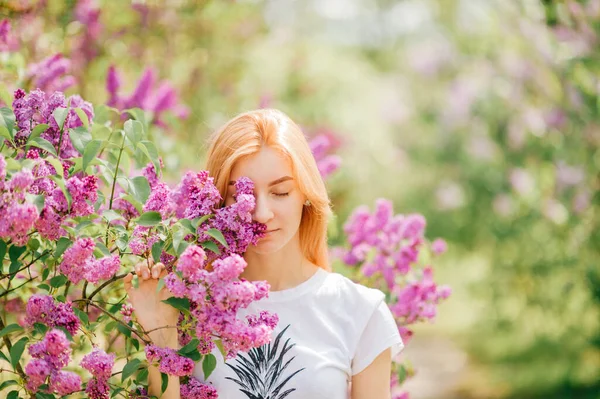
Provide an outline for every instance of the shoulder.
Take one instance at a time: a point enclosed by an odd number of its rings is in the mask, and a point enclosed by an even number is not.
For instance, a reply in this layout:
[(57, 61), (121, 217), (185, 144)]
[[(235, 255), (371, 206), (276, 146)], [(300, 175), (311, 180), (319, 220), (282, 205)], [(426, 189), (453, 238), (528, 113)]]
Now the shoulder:
[(345, 307), (364, 312), (370, 313), (375, 309), (385, 300), (385, 296), (382, 291), (359, 284), (340, 274), (335, 272), (326, 272), (327, 274), (316, 294), (320, 299), (331, 301), (331, 303), (335, 303), (341, 300), (345, 305)]

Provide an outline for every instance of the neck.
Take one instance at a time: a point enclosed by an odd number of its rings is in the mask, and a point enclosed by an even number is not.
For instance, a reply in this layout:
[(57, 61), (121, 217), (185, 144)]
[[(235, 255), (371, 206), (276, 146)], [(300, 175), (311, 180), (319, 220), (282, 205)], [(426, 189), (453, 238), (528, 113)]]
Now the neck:
[(257, 253), (250, 248), (244, 255), (247, 265), (244, 271), (240, 276), (250, 281), (265, 280), (271, 285), (271, 291), (279, 291), (295, 287), (308, 279), (316, 272), (318, 267), (307, 259), (303, 254), (297, 236), (285, 246), (276, 252), (266, 254), (262, 253)]

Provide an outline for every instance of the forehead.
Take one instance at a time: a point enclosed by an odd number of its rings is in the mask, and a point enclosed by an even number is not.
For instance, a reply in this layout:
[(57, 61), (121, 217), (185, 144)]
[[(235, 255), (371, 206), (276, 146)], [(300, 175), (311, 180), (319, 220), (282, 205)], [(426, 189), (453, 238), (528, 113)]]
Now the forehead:
[(291, 163), (288, 157), (273, 149), (265, 146), (257, 153), (244, 157), (236, 162), (231, 172), (230, 180), (236, 180), (241, 177), (245, 176), (253, 180), (256, 185), (266, 185), (272, 181), (280, 178), (283, 176), (293, 176)]

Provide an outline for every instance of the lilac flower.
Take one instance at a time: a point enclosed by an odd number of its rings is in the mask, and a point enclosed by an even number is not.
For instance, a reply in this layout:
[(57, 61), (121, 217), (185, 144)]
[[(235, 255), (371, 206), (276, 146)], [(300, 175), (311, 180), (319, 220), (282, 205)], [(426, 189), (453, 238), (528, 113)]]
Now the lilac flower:
[(203, 275), (202, 273), (206, 259), (206, 253), (201, 247), (194, 245), (190, 245), (185, 250), (177, 263), (176, 268), (182, 275), (187, 280), (194, 283), (198, 282)]
[(437, 255), (444, 253), (447, 249), (447, 243), (443, 239), (439, 238), (432, 243), (431, 247), (433, 252)]
[(131, 320), (131, 316), (132, 318), (134, 307), (130, 304), (128, 303), (123, 305), (120, 311), (120, 312), (123, 317), (123, 321), (128, 324)]
[(76, 176), (69, 178), (66, 183), (67, 188), (72, 197), (71, 212), (73, 216), (85, 216), (94, 213), (94, 209), (93, 205), (89, 204), (88, 201), (92, 203), (96, 202), (98, 197), (98, 183), (99, 179), (95, 176), (89, 175), (81, 179)]
[[(157, 173), (157, 172), (153, 163), (149, 162), (142, 170), (143, 176), (147, 178), (148, 182), (149, 182), (150, 188), (154, 188), (159, 182), (160, 176), (161, 178), (162, 173)], [(164, 164), (162, 158), (159, 158), (159, 163), (161, 170), (164, 168)]]
[(6, 177), (6, 168), (7, 164), (5, 159), (3, 155), (1, 153), (0, 155), (0, 189), (3, 188), (4, 180)]
[(95, 378), (107, 380), (111, 375), (115, 359), (115, 353), (108, 354), (101, 349), (95, 348), (93, 351), (84, 356), (80, 364), (85, 369), (89, 371)]
[(218, 394), (216, 390), (213, 386), (201, 383), (199, 380), (191, 376), (187, 383), (180, 386), (180, 394), (182, 399), (218, 399)]
[(85, 391), (90, 399), (109, 399), (110, 395), (110, 387), (107, 381), (101, 379), (93, 378), (88, 381)]
[(74, 60), (78, 68), (82, 68), (98, 55), (98, 40), (102, 30), (102, 26), (100, 22), (100, 9), (94, 0), (79, 0), (75, 8), (75, 19), (81, 23), (84, 31), (79, 37), (75, 44), (73, 53), (75, 56)]
[(166, 220), (172, 212), (174, 208), (170, 199), (171, 190), (169, 188), (165, 183), (159, 182), (154, 185), (147, 201), (143, 209), (144, 212), (151, 211), (156, 211), (160, 213), (162, 218)]
[(308, 142), (317, 164), (320, 173), (323, 178), (324, 179), (328, 177), (340, 167), (341, 163), (341, 157), (330, 153), (336, 150), (340, 145), (339, 137), (329, 129), (317, 129), (315, 136)]
[(95, 246), (93, 239), (89, 238), (81, 238), (76, 240), (72, 246), (65, 251), (63, 258), (63, 260), (60, 265), (60, 272), (68, 277), (69, 280), (74, 284), (76, 284), (84, 278), (85, 271), (85, 265), (92, 256)]
[(9, 19), (3, 19), (0, 23), (0, 52), (9, 51), (13, 51), (17, 50), (19, 46), (18, 41), (14, 34), (12, 33), (11, 28), (11, 24)]
[(171, 112), (181, 119), (187, 118), (189, 111), (186, 107), (180, 104), (176, 92), (168, 82), (163, 81), (158, 84), (158, 88), (155, 89), (156, 83), (155, 71), (151, 68), (147, 68), (143, 73), (135, 89), (129, 97), (121, 97), (118, 93), (120, 86), (120, 78), (118, 73), (114, 66), (110, 66), (108, 71), (106, 87), (109, 94), (109, 99), (108, 104), (119, 109), (125, 109), (137, 107), (153, 113), (153, 123), (166, 128), (165, 122), (161, 118), (162, 114), (167, 111)]
[(131, 239), (129, 243), (129, 246), (134, 254), (144, 257), (147, 257), (150, 253), (153, 244), (159, 241), (158, 235), (152, 233), (151, 227), (137, 225), (134, 229)]
[(173, 191), (171, 197), (173, 203), (177, 205), (176, 214), (177, 218), (185, 218), (192, 219), (206, 215), (212, 214), (222, 200), (220, 193), (214, 185), (212, 177), (209, 177), (207, 171), (202, 171), (195, 173), (188, 171), (183, 177), (180, 183)]
[(28, 380), (26, 386), (27, 390), (36, 393), (39, 387), (39, 386), (45, 383), (46, 379), (50, 374), (52, 370), (51, 366), (44, 360), (39, 358), (37, 359), (33, 359), (26, 365), (25, 370)]
[(192, 374), (194, 367), (194, 362), (192, 359), (178, 355), (175, 350), (168, 348), (162, 348), (152, 345), (148, 345), (145, 349), (147, 358), (149, 362), (154, 363), (159, 362), (159, 371), (171, 375), (180, 376), (188, 376)]
[(18, 246), (24, 246), (28, 241), (28, 233), (34, 225), (38, 217), (38, 211), (34, 204), (13, 202), (13, 198), (6, 194), (0, 195), (0, 238), (9, 241)]
[(23, 191), (27, 190), (34, 182), (34, 177), (31, 171), (27, 169), (23, 169), (22, 171), (17, 172), (13, 174), (11, 179), (8, 183), (8, 189), (14, 191), (16, 190)]
[(50, 379), (49, 390), (57, 393), (62, 396), (63, 395), (68, 395), (81, 389), (81, 380), (80, 376), (73, 372), (65, 371), (57, 371), (51, 375)]
[(43, 340), (37, 343), (31, 345), (28, 349), (31, 356), (36, 359), (41, 359), (45, 361), (51, 372), (56, 371), (66, 366), (70, 362), (71, 351), (70, 344), (65, 335), (61, 330), (53, 329), (47, 333)]
[(80, 325), (79, 319), (74, 313), (70, 303), (55, 302), (51, 296), (47, 295), (34, 294), (29, 299), (27, 303), (26, 310), (25, 325), (31, 326), (35, 323), (41, 323), (53, 327), (63, 327), (73, 335), (75, 335)]
[(121, 264), (120, 262), (120, 258), (117, 254), (112, 256), (109, 256), (99, 259), (88, 260), (85, 267), (84, 278), (90, 282), (95, 284), (102, 280), (106, 280), (112, 278), (119, 269)]
[(236, 254), (234, 254), (224, 259), (219, 259), (212, 263), (214, 272), (219, 279), (225, 281), (230, 281), (238, 277), (243, 271), (247, 264), (242, 257)]
[(62, 54), (58, 53), (30, 66), (27, 73), (28, 77), (32, 80), (32, 86), (45, 91), (63, 91), (75, 84), (75, 78), (69, 74), (71, 70), (71, 61), (63, 56)]

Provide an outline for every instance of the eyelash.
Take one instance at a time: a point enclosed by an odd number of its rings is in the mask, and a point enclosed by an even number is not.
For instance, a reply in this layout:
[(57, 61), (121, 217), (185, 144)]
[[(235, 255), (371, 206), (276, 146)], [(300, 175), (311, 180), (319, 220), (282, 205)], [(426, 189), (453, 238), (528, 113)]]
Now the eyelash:
[(280, 197), (284, 197), (289, 195), (289, 193), (280, 193), (282, 194), (278, 193), (274, 193), (275, 195)]

